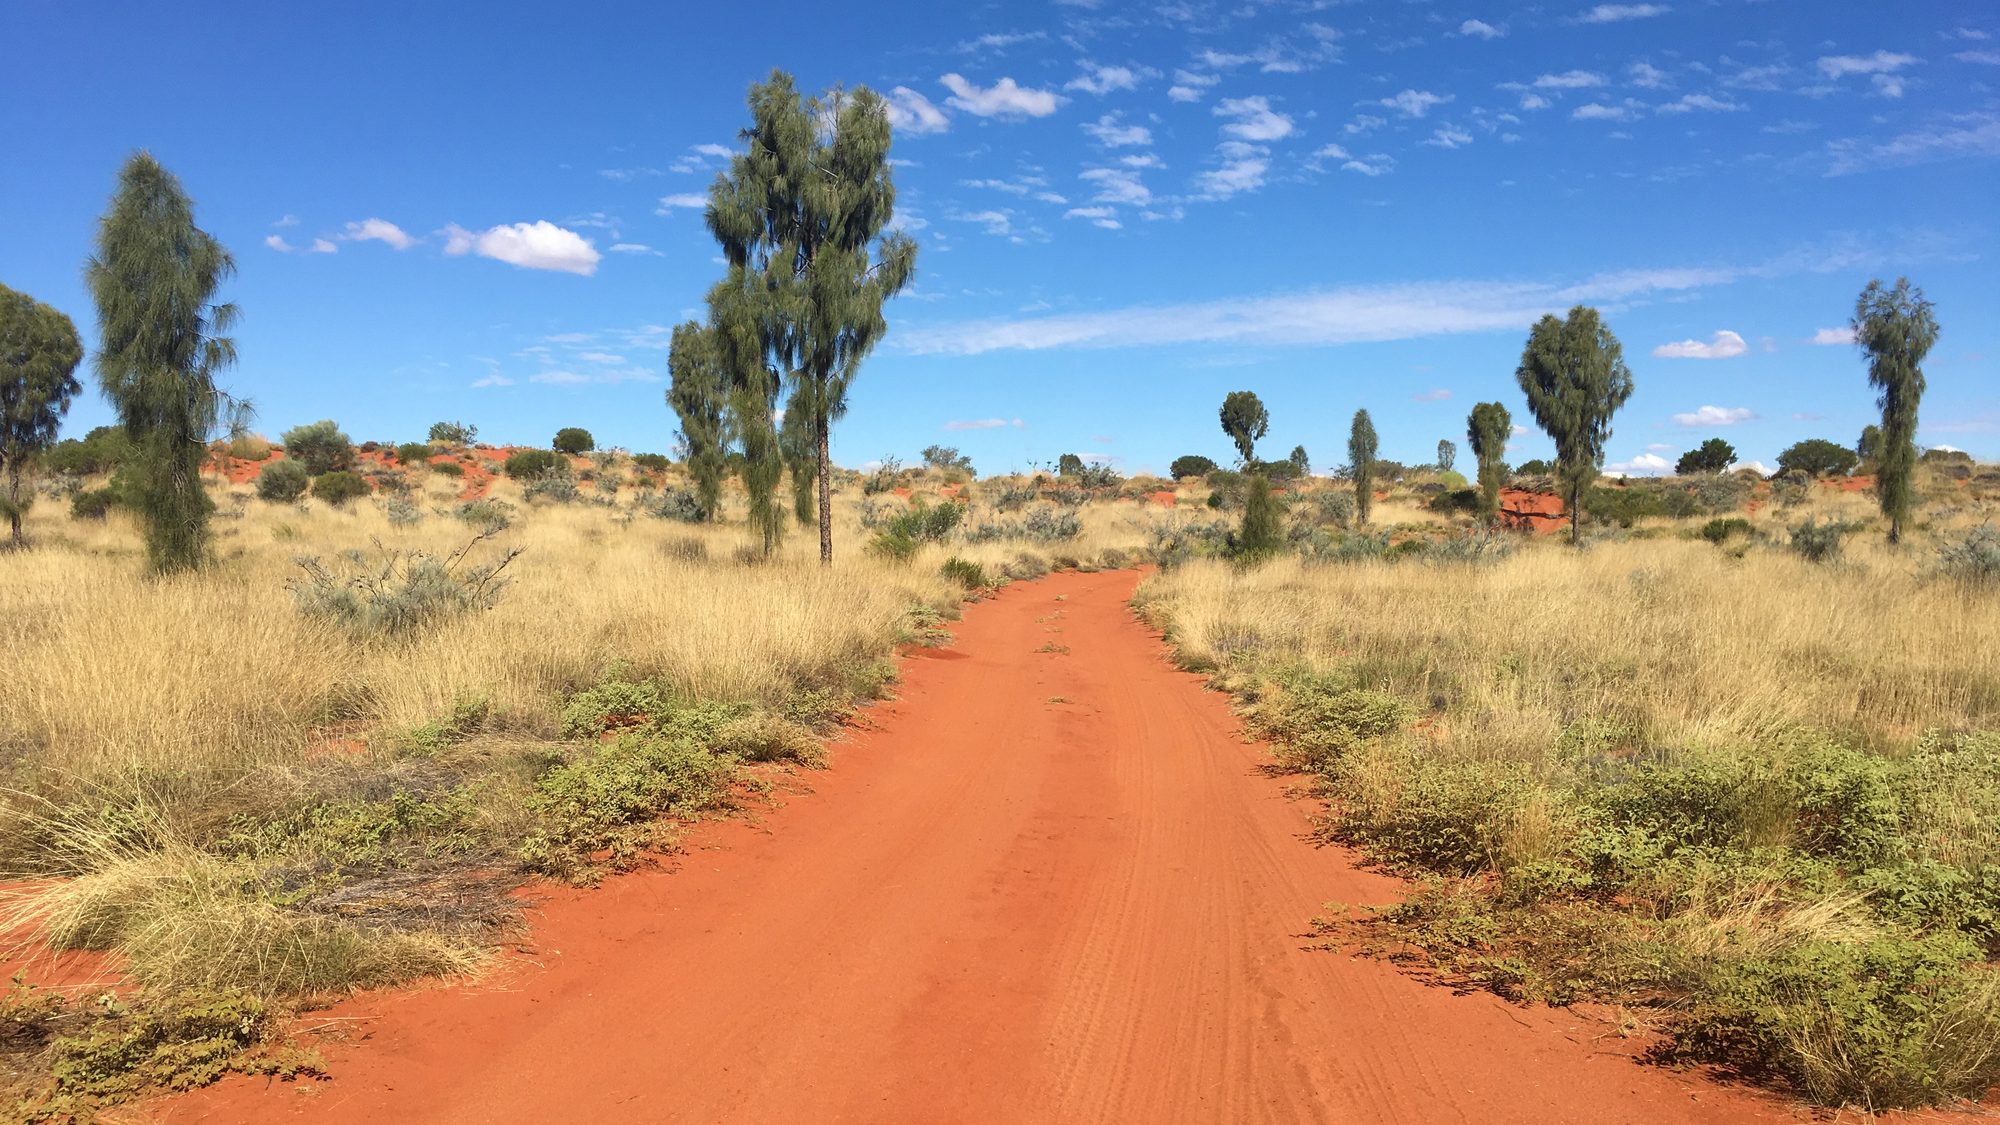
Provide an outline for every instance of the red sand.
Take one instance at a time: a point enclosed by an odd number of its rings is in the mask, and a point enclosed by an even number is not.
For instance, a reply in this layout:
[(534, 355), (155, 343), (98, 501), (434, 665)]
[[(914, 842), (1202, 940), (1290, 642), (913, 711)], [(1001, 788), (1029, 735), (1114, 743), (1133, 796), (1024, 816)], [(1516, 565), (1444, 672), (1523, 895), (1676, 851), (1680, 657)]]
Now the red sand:
[(1164, 507), (1173, 508), (1177, 502), (1177, 493), (1173, 490), (1160, 490), (1149, 494), (1148, 499), (1153, 503)]
[(1307, 839), (1311, 809), (1264, 772), (1268, 750), (1242, 742), (1224, 699), (1166, 663), (1161, 642), (1129, 613), (1132, 573), (1065, 574), (1011, 587), (969, 610), (951, 650), (921, 650), (906, 662), (901, 698), (865, 713), (870, 729), (835, 747), (834, 769), (808, 776), (814, 791), (761, 818), (705, 826), (675, 867), (618, 878), (597, 892), (554, 891), (535, 924), (534, 948), (477, 985), (357, 997), (307, 1021), (348, 1031), (322, 1046), (334, 1078), (300, 1085), (241, 1078), (150, 1109), (166, 1121), (497, 1122), (1743, 1122), (1805, 1119), (1773, 1098), (1632, 1061), (1635, 1045), (1579, 1015), (1422, 985), (1381, 961), (1309, 948), (1308, 921), (1328, 901), (1392, 901), (1401, 885)]
[(1533, 492), (1511, 488), (1502, 488), (1498, 495), (1500, 524), (1510, 528), (1528, 528), (1541, 535), (1560, 530), (1568, 524), (1562, 499), (1554, 494)]
[(1859, 492), (1868, 490), (1874, 486), (1876, 478), (1872, 475), (1858, 475), (1846, 477), (1830, 477), (1819, 480), (1822, 486), (1845, 492)]

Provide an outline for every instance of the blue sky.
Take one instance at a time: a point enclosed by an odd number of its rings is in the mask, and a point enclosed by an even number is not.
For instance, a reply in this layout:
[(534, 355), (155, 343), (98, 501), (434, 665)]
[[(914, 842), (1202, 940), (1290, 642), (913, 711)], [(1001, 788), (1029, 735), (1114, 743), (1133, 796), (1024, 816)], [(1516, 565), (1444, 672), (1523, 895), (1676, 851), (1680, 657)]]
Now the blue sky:
[[(896, 105), (899, 217), (921, 243), (916, 285), (890, 307), (891, 334), (863, 370), (834, 451), (848, 465), (955, 443), (988, 472), (1077, 452), (1138, 472), (1192, 451), (1226, 459), (1215, 411), (1228, 390), (1255, 389), (1272, 410), (1268, 457), (1303, 443), (1317, 468), (1340, 464), (1352, 410), (1370, 409), (1387, 458), (1428, 461), (1477, 401), (1497, 398), (1527, 420), (1511, 375), (1530, 321), (1580, 300), (1603, 308), (1638, 380), (1609, 445), (1611, 463), (1646, 472), (1715, 434), (1758, 462), (1807, 435), (1851, 442), (1874, 410), (1861, 358), (1840, 336), (1867, 279), (1906, 273), (1935, 301), (1945, 332), (1930, 361), (1920, 440), (2000, 458), (1996, 163), (2000, 163), (2000, 8), (1970, 3), (1867, 4), (1838, 0), (1505, 3), (1501, 0), (820, 5), (517, 4), (141, 5), (65, 0), (0, 0), (0, 41), (18, 44), (0, 78), (8, 158), (0, 175), (0, 281), (62, 308), (95, 334), (80, 271), (121, 159), (144, 146), (183, 179), (203, 224), (236, 252), (241, 362), (226, 382), (258, 404), (265, 432), (332, 416), (358, 440), (419, 438), (432, 420), (465, 419), (494, 441), (545, 443), (559, 425), (585, 425), (607, 444), (664, 451), (676, 425), (663, 400), (667, 328), (695, 312), (719, 267), (698, 203), (744, 122), (747, 84), (782, 66), (808, 88), (869, 84)], [(110, 419), (94, 389), (71, 412), (72, 432)], [(1548, 451), (1533, 432), (1516, 440), (1517, 459)]]

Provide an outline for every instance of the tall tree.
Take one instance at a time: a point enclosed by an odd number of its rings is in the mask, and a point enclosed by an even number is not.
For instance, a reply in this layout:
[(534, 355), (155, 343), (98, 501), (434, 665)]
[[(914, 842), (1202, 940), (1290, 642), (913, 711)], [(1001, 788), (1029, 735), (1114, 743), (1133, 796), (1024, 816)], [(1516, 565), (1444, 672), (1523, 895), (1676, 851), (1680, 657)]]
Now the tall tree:
[(1855, 452), (1862, 462), (1872, 462), (1879, 454), (1881, 449), (1882, 433), (1880, 426), (1876, 424), (1867, 424), (1861, 433), (1855, 447)]
[(1220, 425), (1236, 446), (1241, 463), (1247, 467), (1254, 463), (1254, 443), (1267, 433), (1269, 420), (1268, 412), (1256, 394), (1250, 391), (1238, 391), (1227, 394), (1220, 410)]
[(198, 477), (207, 439), (227, 412), (248, 410), (216, 386), (216, 376), (236, 361), (234, 341), (225, 335), (238, 316), (234, 305), (213, 302), (220, 284), (235, 271), (232, 257), (218, 241), (195, 225), (192, 204), (174, 176), (143, 151), (126, 161), (109, 209), (102, 219), (86, 274), (97, 308), (101, 340), (95, 359), (99, 381), (133, 444), (131, 501), (145, 523), (148, 561), (155, 574), (197, 568), (207, 556), (212, 503)]
[(794, 517), (802, 527), (816, 524), (816, 500), (817, 458), (811, 421), (806, 412), (787, 407), (779, 433), (780, 450), (792, 489)]
[(29, 462), (56, 441), (61, 419), (81, 386), (73, 375), (83, 355), (80, 337), (68, 315), (0, 284), (0, 472), (5, 478), (5, 494), (0, 496), (0, 509), (9, 519), (12, 544), (18, 547), (25, 543), (22, 520), (34, 494), (23, 490)]
[(689, 321), (676, 326), (671, 336), (669, 358), (670, 384), (666, 393), (667, 402), (679, 417), (682, 440), (687, 446), (687, 467), (695, 483), (697, 505), (704, 520), (714, 520), (719, 512), (721, 484), (726, 468), (728, 385), (713, 334), (699, 322)]
[(896, 198), (888, 156), (892, 138), (885, 101), (866, 87), (807, 99), (798, 91), (791, 76), (777, 71), (749, 91), (752, 125), (740, 135), (746, 146), (712, 186), (705, 220), (728, 260), (728, 274), (717, 287), (732, 292), (748, 324), (754, 325), (760, 367), (779, 372), (791, 390), (788, 407), (806, 413), (818, 462), (819, 522), (822, 563), (832, 563), (830, 429), (847, 410), (847, 396), (860, 364), (887, 330), (881, 309), (914, 275), (917, 244), (904, 233), (888, 230)]
[(1307, 476), (1310, 468), (1309, 456), (1303, 445), (1296, 445), (1288, 457), (1287, 462), (1294, 478)]
[(1890, 520), (1889, 542), (1899, 542), (1913, 501), (1918, 407), (1926, 385), (1921, 365), (1940, 334), (1933, 306), (1906, 278), (1899, 278), (1893, 289), (1873, 279), (1859, 296), (1852, 324), (1857, 343), (1869, 354), (1869, 383), (1879, 391), (1878, 404), (1881, 411), (1880, 448), (1877, 454), (1876, 487), (1882, 511)]
[(1719, 474), (1736, 460), (1737, 453), (1732, 444), (1721, 438), (1709, 438), (1696, 448), (1683, 453), (1677, 462), (1675, 470), (1678, 475)]
[(1350, 465), (1356, 491), (1355, 502), (1358, 525), (1366, 526), (1374, 499), (1373, 484), (1378, 445), (1376, 432), (1367, 410), (1359, 409), (1353, 416), (1348, 447)]
[(1238, 557), (1248, 561), (1257, 561), (1273, 555), (1283, 546), (1282, 509), (1273, 493), (1270, 480), (1263, 472), (1251, 472), (1245, 481), (1245, 507), (1235, 547)]
[(1630, 398), (1634, 381), (1622, 358), (1622, 348), (1594, 308), (1578, 305), (1563, 320), (1547, 314), (1533, 326), (1516, 374), (1532, 415), (1557, 446), (1556, 474), (1566, 490), (1565, 500), (1572, 521), (1572, 542), (1580, 542), (1579, 512), (1583, 493), (1601, 469), (1612, 416)]
[(1467, 434), (1469, 444), (1476, 460), (1481, 513), (1490, 520), (1497, 512), (1499, 491), (1506, 481), (1507, 467), (1505, 462), (1506, 444), (1512, 432), (1512, 421), (1510, 413), (1501, 402), (1478, 403), (1469, 414)]
[(1452, 471), (1454, 465), (1457, 448), (1455, 444), (1447, 439), (1442, 439), (1438, 442), (1436, 466), (1440, 472), (1448, 473)]

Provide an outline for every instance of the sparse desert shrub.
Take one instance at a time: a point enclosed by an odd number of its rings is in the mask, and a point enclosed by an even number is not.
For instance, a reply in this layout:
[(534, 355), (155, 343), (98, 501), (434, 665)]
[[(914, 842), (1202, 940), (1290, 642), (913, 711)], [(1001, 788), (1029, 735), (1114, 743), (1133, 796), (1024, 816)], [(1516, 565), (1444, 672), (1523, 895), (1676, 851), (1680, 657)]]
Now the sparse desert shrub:
[(954, 556), (942, 563), (940, 570), (942, 576), (968, 591), (987, 588), (990, 584), (983, 568), (975, 562)]
[(551, 450), (524, 449), (516, 451), (508, 455), (503, 464), (503, 472), (511, 479), (522, 481), (532, 480), (550, 473), (567, 469), (568, 465), (563, 457)]
[(239, 433), (230, 438), (227, 448), (228, 455), (238, 460), (261, 461), (270, 457), (272, 450), (272, 444), (260, 435), (252, 433)]
[(470, 445), (477, 435), (477, 426), (456, 422), (439, 422), (433, 424), (428, 431), (428, 439), (430, 443), (461, 447)]
[(390, 524), (399, 527), (413, 526), (421, 522), (423, 518), (422, 509), (401, 495), (389, 497), (383, 504), (384, 514)]
[(369, 484), (359, 475), (346, 469), (323, 474), (313, 481), (311, 491), (313, 498), (335, 506), (340, 506), (352, 499), (369, 494)]
[(420, 442), (399, 443), (395, 448), (395, 455), (398, 462), (406, 466), (414, 466), (426, 463), (431, 455), (433, 449), (428, 443)]
[(477, 528), (482, 536), (493, 534), (510, 527), (513, 508), (504, 501), (492, 499), (482, 499), (462, 502), (451, 510), (452, 517)]
[(552, 441), (552, 450), (572, 456), (577, 456), (590, 452), (596, 448), (594, 438), (589, 431), (580, 427), (566, 427), (559, 430)]
[(72, 517), (77, 519), (104, 520), (111, 509), (121, 503), (117, 491), (109, 487), (76, 492), (71, 498), (70, 511)]
[[(54, 1039), (50, 1050), (52, 1087), (45, 1100), (33, 1097), (17, 1107), (28, 1121), (88, 1119), (97, 1107), (157, 1090), (186, 1090), (207, 1085), (232, 1072), (292, 1076), (319, 1072), (317, 1057), (297, 1050), (262, 1050), (264, 1043), (279, 1037), (281, 1014), (254, 997), (240, 994), (184, 994), (135, 1002), (106, 997), (81, 1014), (85, 1026)], [(44, 1017), (57, 1026), (78, 1021), (59, 1019), (63, 1005), (59, 999)]]
[(670, 466), (670, 460), (665, 455), (654, 453), (636, 453), (632, 455), (633, 464), (639, 469), (650, 472), (661, 472)]
[(1853, 525), (1836, 521), (1820, 521), (1817, 517), (1809, 516), (1804, 522), (1791, 528), (1789, 546), (1796, 553), (1810, 562), (1821, 564), (1830, 564), (1840, 561), (1846, 536), (1856, 529)]
[[(582, 881), (594, 880), (603, 865), (616, 869), (632, 866), (647, 849), (660, 843), (667, 828), (659, 818), (695, 816), (722, 803), (734, 770), (730, 760), (709, 752), (690, 738), (665, 736), (651, 730), (629, 731), (585, 751), (538, 777), (527, 805), (538, 826), (520, 845), (519, 855), (530, 868)], [(593, 859), (596, 852), (606, 855), (602, 865)]]
[(304, 495), (312, 483), (311, 476), (305, 466), (296, 461), (287, 459), (268, 464), (259, 473), (256, 482), (256, 491), (260, 499), (275, 503), (294, 503)]
[(551, 471), (527, 481), (523, 488), (523, 496), (531, 501), (543, 500), (555, 503), (572, 503), (579, 499), (580, 495), (577, 478), (564, 471)]
[(2000, 585), (2000, 529), (1988, 523), (1940, 543), (1932, 572), (1935, 577), (1977, 588), (1991, 588)]
[(311, 556), (294, 560), (304, 574), (290, 585), (299, 609), (309, 615), (330, 618), (362, 637), (395, 636), (411, 633), (443, 619), (490, 608), (497, 603), (509, 580), (500, 575), (522, 551), (513, 547), (491, 562), (473, 563), (470, 555), (485, 537), (483, 533), (443, 559), (426, 553), (381, 549), (373, 560), (359, 550), (348, 551), (334, 570)]
[(1755, 527), (1749, 520), (1739, 517), (1718, 517), (1710, 520), (1699, 529), (1698, 534), (1700, 538), (1714, 545), (1721, 546), (1733, 539), (1752, 539), (1755, 535)]
[(354, 450), (347, 435), (332, 420), (323, 420), (287, 430), (281, 437), (288, 459), (300, 463), (314, 476), (350, 469), (354, 463)]
[(869, 541), (868, 550), (879, 557), (896, 562), (909, 562), (924, 545), (906, 532), (884, 530), (879, 532)]
[(1738, 474), (1718, 473), (1699, 477), (1693, 485), (1692, 494), (1701, 511), (1711, 514), (1721, 514), (1736, 511), (1751, 491), (1751, 483)]
[(457, 461), (447, 460), (432, 463), (431, 468), (436, 473), (450, 477), (463, 477), (465, 473), (463, 465)]
[(649, 500), (642, 500), (641, 505), (646, 514), (654, 518), (686, 523), (703, 523), (703, 514), (699, 499), (692, 490), (677, 488), (666, 488)]
[(948, 502), (931, 506), (919, 499), (905, 511), (883, 521), (880, 526), (883, 532), (891, 536), (911, 539), (920, 543), (936, 543), (947, 539), (963, 518), (967, 509), (964, 505)]

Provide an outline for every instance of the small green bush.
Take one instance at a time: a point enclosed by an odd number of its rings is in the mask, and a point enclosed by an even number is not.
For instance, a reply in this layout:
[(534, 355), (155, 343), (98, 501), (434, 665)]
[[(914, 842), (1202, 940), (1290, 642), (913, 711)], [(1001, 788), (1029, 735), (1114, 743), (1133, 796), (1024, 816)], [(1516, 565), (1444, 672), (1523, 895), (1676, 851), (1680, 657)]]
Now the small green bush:
[(512, 506), (503, 501), (491, 499), (481, 499), (462, 502), (451, 510), (452, 517), (477, 528), (482, 535), (490, 535), (506, 529), (511, 525)]
[(554, 471), (534, 478), (526, 482), (523, 489), (525, 499), (546, 501), (556, 503), (574, 503), (581, 495), (576, 477), (564, 471)]
[(1856, 529), (1853, 525), (1835, 521), (1820, 522), (1816, 516), (1809, 516), (1804, 522), (1791, 528), (1789, 546), (1796, 553), (1810, 562), (1821, 564), (1837, 563), (1842, 556), (1845, 537)]
[(559, 430), (552, 441), (552, 447), (555, 451), (576, 457), (596, 449), (594, 438), (588, 430), (578, 427), (566, 427)]
[(332, 420), (322, 420), (286, 431), (281, 438), (288, 460), (299, 462), (314, 476), (350, 469), (354, 465), (355, 453), (348, 436)]
[(298, 607), (307, 615), (331, 618), (361, 636), (393, 636), (411, 633), (438, 621), (495, 606), (508, 583), (500, 574), (522, 552), (512, 548), (494, 561), (472, 564), (469, 556), (483, 534), (444, 559), (426, 553), (383, 550), (372, 560), (357, 549), (345, 553), (333, 569), (310, 557), (294, 559), (304, 574), (290, 585)]
[(311, 476), (305, 466), (296, 461), (288, 459), (272, 462), (264, 466), (256, 479), (256, 491), (260, 499), (275, 503), (293, 503), (300, 499), (311, 485)]
[[(79, 1034), (61, 1036), (53, 1041), (51, 1069), (57, 1095), (104, 1101), (122, 1100), (153, 1090), (187, 1090), (213, 1083), (229, 1072), (285, 1074), (319, 1073), (315, 1059), (298, 1051), (256, 1056), (251, 1051), (279, 1033), (281, 1020), (261, 1000), (238, 993), (210, 996), (179, 995), (136, 1004), (111, 999), (104, 1015)], [(48, 1120), (71, 1119), (69, 1112), (60, 1111)]]
[(427, 437), (430, 443), (462, 447), (472, 443), (477, 433), (477, 426), (456, 422), (437, 422), (430, 427)]
[(594, 879), (601, 868), (594, 855), (605, 853), (604, 864), (616, 869), (632, 866), (644, 851), (662, 841), (661, 817), (691, 817), (723, 803), (734, 769), (729, 760), (688, 741), (645, 730), (625, 732), (548, 771), (536, 780), (527, 805), (538, 826), (522, 843), (518, 853), (530, 868), (583, 881)]
[(978, 563), (953, 556), (945, 561), (941, 567), (941, 576), (969, 591), (987, 588), (990, 583), (983, 569)]
[(2000, 586), (2000, 529), (1989, 523), (1972, 529), (1957, 538), (1947, 540), (1939, 545), (1937, 558), (1932, 571), (1934, 577), (1963, 584), (1969, 587), (1988, 588)]
[(451, 477), (463, 477), (465, 472), (463, 465), (456, 461), (447, 461), (433, 462), (431, 467), (434, 472)]
[(676, 488), (666, 488), (649, 500), (642, 500), (641, 505), (646, 514), (654, 518), (685, 523), (703, 523), (703, 514), (698, 496), (691, 490)]
[(636, 468), (651, 472), (660, 472), (668, 468), (671, 462), (665, 455), (654, 453), (636, 453), (631, 456)]
[(517, 480), (531, 480), (569, 467), (567, 461), (552, 450), (516, 450), (508, 456), (503, 464), (503, 471), (509, 478)]
[(341, 470), (324, 474), (313, 481), (311, 492), (314, 499), (336, 506), (369, 493), (369, 484), (359, 475), (351, 471)]
[(909, 562), (922, 547), (922, 543), (907, 533), (885, 530), (877, 533), (870, 542), (868, 548), (871, 552), (883, 558), (897, 562)]
[(395, 448), (396, 461), (406, 466), (413, 466), (427, 463), (432, 453), (432, 448), (428, 443), (418, 442), (399, 443)]
[(78, 519), (104, 520), (111, 509), (120, 503), (120, 497), (115, 489), (106, 487), (93, 490), (80, 491), (71, 496), (70, 512), (72, 517)]
[(1749, 539), (1755, 536), (1755, 526), (1748, 520), (1741, 517), (1718, 517), (1710, 520), (1700, 528), (1698, 534), (1700, 538), (1719, 547), (1732, 539)]

